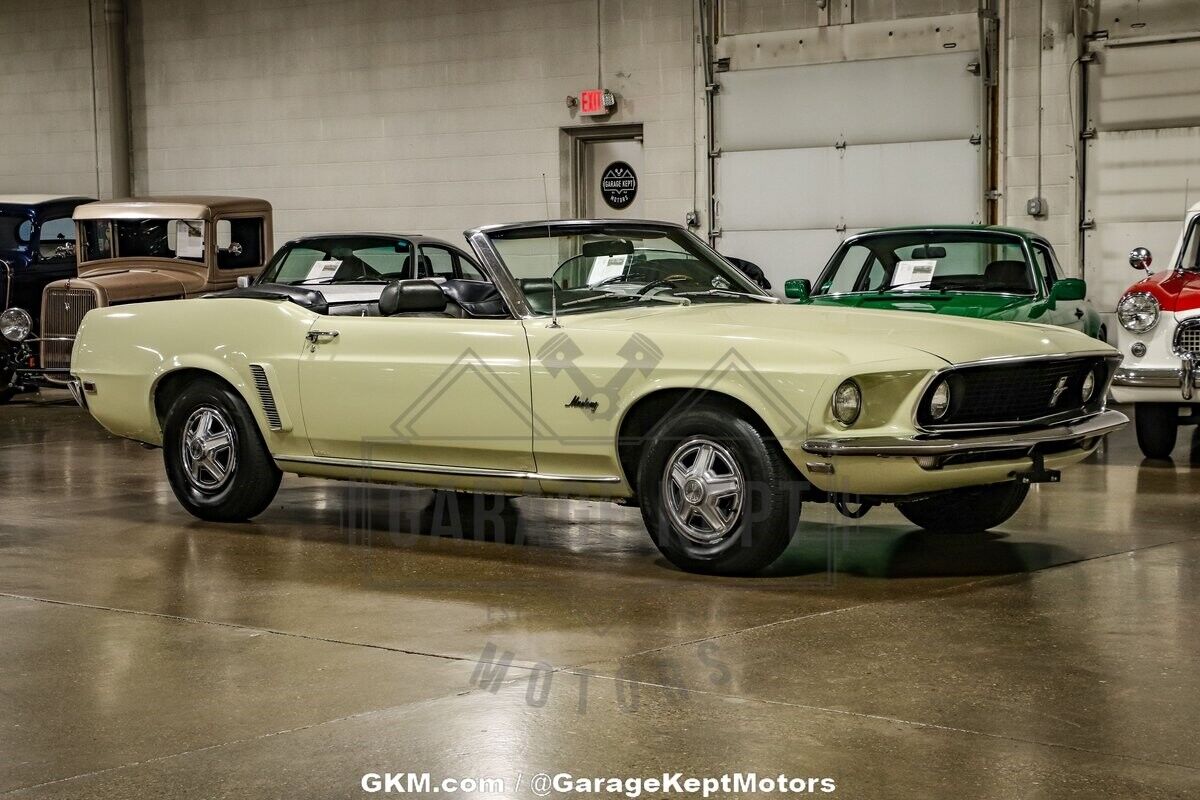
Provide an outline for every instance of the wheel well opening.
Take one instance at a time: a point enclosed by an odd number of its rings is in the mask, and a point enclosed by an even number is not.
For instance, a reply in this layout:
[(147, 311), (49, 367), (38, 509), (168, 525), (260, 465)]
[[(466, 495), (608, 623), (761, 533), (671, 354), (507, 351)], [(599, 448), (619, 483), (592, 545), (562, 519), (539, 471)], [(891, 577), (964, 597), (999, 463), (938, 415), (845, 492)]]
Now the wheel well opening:
[(154, 395), (154, 408), (160, 431), (164, 428), (166, 415), (174, 399), (186, 388), (199, 380), (208, 380), (222, 384), (235, 391), (233, 386), (224, 379), (212, 372), (198, 368), (185, 368), (170, 372), (161, 378), (155, 388)]
[(747, 404), (731, 396), (716, 391), (697, 389), (663, 389), (641, 398), (627, 411), (618, 431), (618, 455), (622, 471), (636, 496), (637, 491), (640, 456), (648, 435), (658, 423), (669, 415), (676, 414), (698, 407), (716, 407), (746, 420), (766, 439), (775, 441), (774, 435), (763, 419)]

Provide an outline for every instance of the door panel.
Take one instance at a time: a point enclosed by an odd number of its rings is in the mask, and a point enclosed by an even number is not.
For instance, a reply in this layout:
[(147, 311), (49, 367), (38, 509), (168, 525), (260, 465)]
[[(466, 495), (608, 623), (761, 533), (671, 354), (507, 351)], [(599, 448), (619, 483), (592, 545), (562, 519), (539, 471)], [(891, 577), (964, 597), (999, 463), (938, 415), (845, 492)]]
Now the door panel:
[[(584, 161), (584, 178), (586, 182), (584, 215), (589, 218), (644, 218), (643, 203), (644, 188), (639, 184), (644, 175), (643, 164), (642, 140), (630, 139), (590, 141), (585, 144)], [(601, 191), (601, 181), (606, 169), (617, 162), (623, 162), (632, 168), (639, 185), (632, 202), (622, 207), (614, 207), (605, 201)]]
[(331, 317), (317, 319), (312, 331), (337, 331), (337, 336), (306, 347), (300, 361), (300, 384), (304, 418), (314, 456), (501, 470), (533, 471), (528, 347), (522, 325), (518, 320), (482, 320), (441, 317)]

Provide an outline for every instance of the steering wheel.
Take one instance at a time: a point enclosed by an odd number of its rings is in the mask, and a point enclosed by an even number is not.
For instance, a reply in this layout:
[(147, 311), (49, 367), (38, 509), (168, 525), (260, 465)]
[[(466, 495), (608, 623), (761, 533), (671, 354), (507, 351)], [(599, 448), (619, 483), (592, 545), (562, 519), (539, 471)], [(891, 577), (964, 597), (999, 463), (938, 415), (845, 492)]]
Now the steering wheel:
[(651, 290), (658, 287), (677, 283), (681, 281), (687, 281), (691, 279), (690, 276), (677, 274), (655, 280), (647, 284), (637, 291), (638, 296), (644, 296)]

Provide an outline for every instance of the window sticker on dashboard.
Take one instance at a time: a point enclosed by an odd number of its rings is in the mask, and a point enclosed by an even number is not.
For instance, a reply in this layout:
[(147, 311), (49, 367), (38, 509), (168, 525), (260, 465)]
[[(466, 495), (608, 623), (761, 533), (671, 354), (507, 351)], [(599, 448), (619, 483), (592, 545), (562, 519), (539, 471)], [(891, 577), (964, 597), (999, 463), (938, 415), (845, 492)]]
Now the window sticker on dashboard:
[(306, 280), (312, 280), (332, 278), (337, 272), (341, 265), (341, 260), (330, 259), (328, 260), (319, 260), (313, 263), (307, 275)]
[(919, 289), (928, 284), (933, 277), (938, 263), (936, 259), (920, 259), (918, 260), (902, 260), (898, 262), (892, 274), (891, 287), (898, 289)]

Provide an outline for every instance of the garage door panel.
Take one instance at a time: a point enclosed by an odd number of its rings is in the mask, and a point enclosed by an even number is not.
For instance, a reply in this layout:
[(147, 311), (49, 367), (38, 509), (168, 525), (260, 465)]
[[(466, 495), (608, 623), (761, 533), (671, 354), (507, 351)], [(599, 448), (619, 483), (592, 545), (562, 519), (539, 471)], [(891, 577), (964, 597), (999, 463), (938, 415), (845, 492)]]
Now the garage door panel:
[(968, 139), (979, 131), (980, 101), (978, 78), (968, 71), (968, 65), (979, 58), (974, 52), (727, 72), (720, 76), (721, 90), (717, 107), (719, 140), (723, 151), (828, 146), (841, 141), (856, 145), (954, 138)]
[(855, 187), (853, 202), (843, 205), (843, 225), (862, 228), (931, 223), (971, 223), (980, 221), (980, 201), (982, 186), (979, 180), (979, 149), (965, 140), (850, 147), (845, 150), (845, 179), (847, 187)]
[(1089, 296), (1099, 312), (1114, 312), (1116, 303), (1127, 288), (1142, 275), (1128, 265), (1128, 253), (1136, 246), (1148, 246), (1154, 257), (1153, 270), (1169, 268), (1171, 255), (1182, 226), (1182, 213), (1178, 219), (1155, 222), (1111, 222), (1088, 232), (1085, 241), (1087, 260), (1084, 273), (1088, 284)]
[(726, 255), (746, 259), (760, 266), (772, 285), (772, 293), (783, 297), (784, 281), (793, 278), (807, 278), (814, 281), (845, 236), (851, 235), (857, 231), (839, 232), (833, 229), (816, 230), (733, 231), (723, 234), (719, 242), (719, 250)]
[(1180, 220), (1185, 209), (1200, 199), (1200, 127), (1101, 132), (1088, 146), (1088, 215), (1099, 224), (1112, 220), (1143, 221)]
[(843, 166), (839, 151), (832, 147), (724, 153), (718, 163), (719, 220), (722, 229), (788, 229), (835, 228), (840, 222), (839, 213)]
[(1092, 126), (1101, 131), (1141, 128), (1181, 127), (1200, 123), (1200, 83), (1195, 79), (1200, 67), (1200, 41), (1193, 41), (1108, 47), (1099, 54), (1098, 64), (1093, 67), (1092, 102), (1093, 113)]

